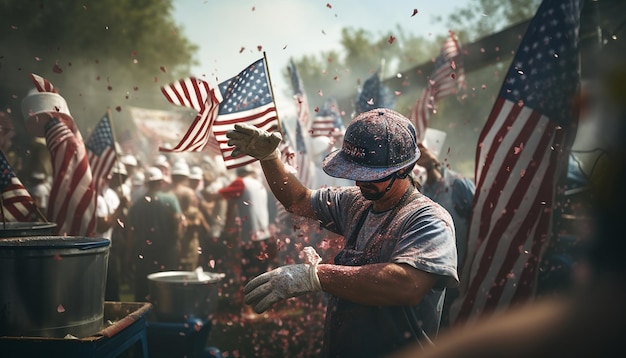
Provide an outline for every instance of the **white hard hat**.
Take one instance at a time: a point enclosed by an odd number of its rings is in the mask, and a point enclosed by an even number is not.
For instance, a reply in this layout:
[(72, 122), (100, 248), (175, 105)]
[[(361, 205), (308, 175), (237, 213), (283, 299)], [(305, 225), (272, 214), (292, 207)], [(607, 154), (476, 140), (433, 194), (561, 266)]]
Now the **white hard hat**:
[(202, 180), (203, 178), (203, 172), (200, 166), (194, 166), (190, 168), (190, 171), (189, 178), (195, 180)]
[(138, 164), (138, 162), (135, 156), (130, 154), (126, 154), (128, 155), (123, 155), (121, 158), (121, 160), (123, 164), (136, 167)]
[(163, 173), (162, 172), (159, 168), (155, 167), (151, 167), (147, 170), (145, 180), (147, 182), (160, 181), (164, 179)]
[(128, 175), (128, 173), (126, 169), (124, 164), (119, 161), (115, 161), (115, 162), (112, 169), (112, 173), (115, 174)]
[(184, 161), (180, 160), (176, 162), (175, 162), (173, 166), (172, 167), (171, 175), (176, 175), (189, 177), (190, 173), (190, 169), (188, 164)]
[(144, 184), (145, 180), (145, 174), (142, 172), (138, 172), (134, 173), (131, 180), (132, 184), (132, 185), (139, 186)]

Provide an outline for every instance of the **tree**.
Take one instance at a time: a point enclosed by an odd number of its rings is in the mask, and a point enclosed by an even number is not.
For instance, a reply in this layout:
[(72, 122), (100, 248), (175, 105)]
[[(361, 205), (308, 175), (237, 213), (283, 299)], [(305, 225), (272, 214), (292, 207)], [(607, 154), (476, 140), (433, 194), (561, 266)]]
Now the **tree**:
[(153, 108), (168, 105), (160, 93), (160, 85), (189, 75), (192, 59), (197, 47), (183, 37), (171, 14), (173, 9), (172, 0), (104, 0), (87, 2), (28, 0), (15, 1), (0, 0), (0, 42), (2, 46), (0, 54), (0, 110), (11, 113), (18, 135), (13, 142), (14, 151), (23, 155), (22, 163), (35, 163), (45, 161), (44, 157), (28, 158), (36, 155), (34, 139), (25, 133), (21, 111), (21, 101), (34, 86), (28, 74), (35, 73), (51, 81), (66, 100), (73, 116), (85, 140), (107, 109), (111, 109), (116, 133), (123, 133), (133, 127), (127, 109), (130, 105)]
[(96, 123), (108, 107), (119, 113), (128, 105), (157, 105), (158, 87), (155, 83), (166, 83), (189, 73), (193, 55), (197, 47), (186, 40), (172, 18), (172, 0), (105, 0), (89, 2), (24, 0), (20, 1), (2, 0), (0, 4), (0, 40), (3, 45), (0, 60), (0, 102), (4, 108), (11, 109), (15, 119), (22, 117), (19, 108), (22, 99), (33, 86), (28, 74), (34, 72), (50, 80), (59, 90), (61, 95), (66, 99), (74, 117), (83, 132)]
[[(362, 29), (343, 29), (342, 36), (343, 51), (323, 53), (318, 57), (308, 55), (294, 61), (302, 78), (312, 111), (321, 104), (326, 96), (334, 96), (340, 99), (340, 109), (345, 112), (344, 121), (350, 121), (352, 108), (346, 103), (352, 104), (361, 83), (382, 66), (380, 60), (384, 60), (383, 78), (389, 78), (401, 72), (409, 76), (405, 81), (420, 82), (418, 90), (407, 91), (403, 88), (391, 88), (397, 95), (395, 109), (408, 116), (416, 100), (427, 83), (428, 73), (414, 73), (412, 69), (438, 57), (445, 34), (427, 38), (407, 34), (403, 27), (398, 24), (393, 34), (374, 34)], [(473, 176), (474, 156), (476, 141), (503, 79), (503, 72), (511, 58), (506, 54), (495, 63), (485, 63), (485, 67), (472, 73), (466, 73), (467, 92), (455, 97), (444, 98), (437, 105), (437, 113), (431, 120), (431, 127), (447, 131), (448, 137), (443, 160), (469, 177)], [(460, 40), (461, 44), (471, 42), (511, 25), (528, 19), (534, 15), (541, 0), (514, 0), (506, 2), (495, 0), (474, 0), (465, 7), (458, 10), (446, 20), (449, 28), (454, 30)]]

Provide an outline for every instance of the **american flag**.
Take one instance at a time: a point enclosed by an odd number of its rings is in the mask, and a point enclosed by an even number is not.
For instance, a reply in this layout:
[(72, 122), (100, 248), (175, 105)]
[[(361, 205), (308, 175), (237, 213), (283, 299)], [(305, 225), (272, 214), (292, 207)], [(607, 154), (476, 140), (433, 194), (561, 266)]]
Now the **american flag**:
[(579, 87), (579, 63), (578, 34), (580, 22), (580, 5), (578, 0), (544, 0), (531, 22), (508, 71), (495, 104), (480, 135), (477, 148), (475, 173), (477, 186), (468, 238), (468, 252), (461, 273), (460, 296), (451, 307), (451, 319), (457, 323), (466, 322), (532, 299), (536, 287), (537, 267), (550, 235), (552, 210), (555, 203), (555, 187), (566, 171), (568, 156), (575, 133), (577, 118), (573, 103)]
[(231, 156), (234, 147), (227, 145), (226, 131), (233, 128), (236, 123), (247, 123), (270, 132), (279, 131), (278, 118), (275, 104), (273, 98), (271, 85), (269, 81), (265, 59), (261, 58), (250, 65), (237, 75), (219, 84), (221, 95), (224, 100), (220, 104), (218, 114), (213, 126), (213, 132), (220, 146), (227, 169), (237, 168), (254, 162), (255, 158), (246, 155), (235, 158)]
[(215, 146), (215, 141), (209, 141), (213, 124), (217, 116), (219, 105), (222, 100), (221, 94), (210, 86), (208, 82), (193, 77), (189, 77), (170, 84), (166, 86), (161, 87), (161, 91), (170, 103), (181, 106), (194, 109), (199, 112), (183, 137), (177, 145), (172, 148), (159, 148), (160, 151), (167, 152), (199, 152), (203, 150), (207, 144)]
[(292, 60), (288, 69), (290, 74), (291, 82), (293, 87), (295, 103), (297, 111), (297, 119), (295, 125), (295, 150), (296, 176), (303, 185), (307, 186), (311, 183), (312, 163), (309, 157), (304, 134), (308, 129), (310, 119), (308, 103), (304, 90), (303, 84), (296, 67)]
[(35, 74), (31, 74), (31, 78), (33, 81), (38, 92), (43, 92), (58, 93), (58, 90), (54, 87), (52, 83), (46, 79), (40, 76)]
[(106, 182), (106, 178), (110, 175), (117, 156), (110, 120), (110, 114), (107, 112), (99, 122), (87, 141), (86, 145), (94, 186), (98, 192), (101, 192), (103, 186)]
[(2, 151), (0, 151), (0, 188), (2, 203), (2, 209), (1, 216), (3, 221), (18, 222), (25, 222), (34, 221), (37, 217), (37, 210), (34, 202), (30, 194), (25, 188), (15, 173)]
[(298, 72), (295, 63), (291, 60), (288, 69), (290, 76), (292, 87), (294, 92), (294, 96), (296, 105), (296, 115), (298, 120), (301, 124), (301, 126), (304, 131), (308, 131), (311, 125), (310, 120), (309, 108), (307, 96), (305, 95), (304, 88), (301, 78)]
[(51, 155), (53, 174), (53, 181), (50, 194), (48, 208), (48, 218), (57, 224), (58, 234), (72, 236), (92, 236), (95, 232), (96, 214), (96, 193), (89, 164), (88, 156), (85, 145), (79, 132), (74, 133), (66, 123), (58, 118), (52, 118), (45, 124), (45, 131), (46, 145)]
[(372, 76), (365, 81), (357, 96), (355, 106), (355, 115), (377, 108), (387, 108), (392, 109), (395, 105), (395, 99), (388, 87), (385, 86), (381, 81), (378, 70)]
[(464, 68), (461, 59), (461, 50), (457, 39), (454, 32), (450, 31), (448, 36), (442, 46), (440, 54), (435, 62), (435, 67), (434, 71), (430, 77), (428, 83), (421, 96), (416, 102), (410, 117), (416, 128), (417, 139), (420, 143), (424, 140), (426, 128), (428, 127), (428, 122), (432, 114), (436, 112), (436, 104), (438, 100), (448, 95), (455, 94), (465, 86), (465, 81)]
[(339, 110), (337, 101), (333, 98), (329, 98), (325, 102), (323, 106), (316, 115), (313, 121), (310, 132), (312, 137), (324, 136), (331, 137), (342, 136), (345, 130), (340, 111)]

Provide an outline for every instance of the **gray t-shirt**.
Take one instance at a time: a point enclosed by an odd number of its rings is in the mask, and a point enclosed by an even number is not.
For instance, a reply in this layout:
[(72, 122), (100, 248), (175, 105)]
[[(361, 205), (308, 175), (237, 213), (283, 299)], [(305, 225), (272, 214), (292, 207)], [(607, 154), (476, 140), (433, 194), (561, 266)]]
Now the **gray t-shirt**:
[[(400, 209), (377, 213), (371, 211), (371, 202), (363, 198), (358, 187), (342, 187), (321, 189), (313, 191), (311, 203), (322, 226), (345, 237), (347, 241), (346, 246), (335, 258), (335, 263), (342, 265), (359, 265), (389, 262), (409, 265), (418, 269), (442, 276), (435, 287), (415, 306), (364, 306), (331, 295), (327, 310), (325, 336), (325, 356), (382, 356), (416, 340), (423, 344), (437, 336), (445, 288), (458, 286), (457, 265), (454, 226), (449, 213), (439, 205), (416, 191)], [(386, 221), (391, 223), (380, 231), (378, 227)], [(374, 239), (380, 245), (368, 248), (374, 243)], [(386, 220), (387, 215), (396, 215), (390, 220)]]

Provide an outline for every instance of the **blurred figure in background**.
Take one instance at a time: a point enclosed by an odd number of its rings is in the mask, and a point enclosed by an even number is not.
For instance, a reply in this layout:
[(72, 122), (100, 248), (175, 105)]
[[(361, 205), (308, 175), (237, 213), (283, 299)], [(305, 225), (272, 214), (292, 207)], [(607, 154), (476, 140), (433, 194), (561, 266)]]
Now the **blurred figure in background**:
[(45, 213), (47, 212), (48, 202), (49, 199), (51, 186), (45, 173), (38, 171), (34, 171), (31, 175), (28, 188), (27, 188), (35, 204), (40, 211), (40, 212)]
[(268, 193), (263, 183), (258, 177), (257, 173), (252, 165), (236, 168), (236, 179), (218, 192), (229, 201), (227, 228), (234, 227), (235, 231), (233, 237), (241, 251), (241, 273), (240, 282), (244, 283), (253, 277), (265, 272), (271, 267), (276, 257), (276, 243), (272, 238), (269, 227)]
[(135, 278), (134, 287), (135, 301), (146, 301), (149, 294), (149, 288), (147, 275), (151, 273), (178, 269), (179, 242), (183, 229), (183, 217), (180, 205), (177, 198), (172, 194), (163, 191), (164, 184), (164, 175), (158, 167), (150, 167), (146, 173), (146, 194), (130, 207), (128, 215), (128, 239), (127, 260), (133, 269)]
[[(421, 192), (428, 197), (445, 208), (450, 214), (454, 222), (456, 239), (457, 253), (457, 267), (461, 268), (467, 251), (467, 244), (468, 226), (471, 215), (475, 190), (475, 186), (473, 182), (454, 171), (442, 165), (436, 155), (421, 143), (418, 143), (418, 147), (421, 152), (421, 155), (416, 164), (426, 169), (426, 180), (421, 183)], [(442, 329), (449, 326), (449, 310), (452, 303), (459, 295), (458, 287), (452, 287), (447, 290), (442, 313), (441, 325)]]
[(125, 242), (121, 236), (113, 238), (114, 227), (120, 225), (118, 220), (123, 219), (129, 203), (128, 198), (121, 193), (121, 186), (126, 179), (127, 173), (124, 166), (121, 162), (116, 161), (113, 167), (111, 176), (104, 185), (102, 192), (98, 193), (96, 211), (96, 236), (106, 238), (111, 240), (109, 258), (107, 269), (107, 279), (105, 293), (105, 301), (120, 301), (121, 269), (121, 264)]

